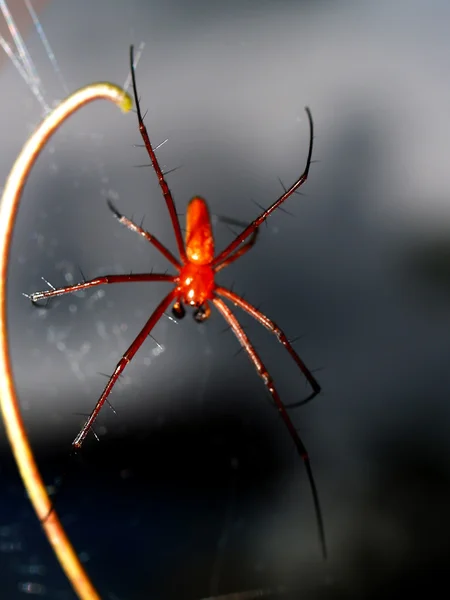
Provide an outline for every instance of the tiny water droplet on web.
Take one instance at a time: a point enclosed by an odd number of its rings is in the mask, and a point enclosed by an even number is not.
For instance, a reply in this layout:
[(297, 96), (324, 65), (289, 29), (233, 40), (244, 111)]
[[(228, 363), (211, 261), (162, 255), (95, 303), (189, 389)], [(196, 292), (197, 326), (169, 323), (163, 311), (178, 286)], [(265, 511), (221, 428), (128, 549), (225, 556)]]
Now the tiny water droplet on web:
[(20, 582), (18, 586), (19, 591), (30, 594), (37, 595), (43, 595), (46, 593), (46, 589), (44, 585), (34, 582)]
[(22, 545), (20, 541), (3, 541), (1, 542), (0, 543), (0, 552), (9, 553), (22, 551)]
[(40, 564), (27, 564), (29, 565), (24, 564), (26, 565), (22, 565), (18, 568), (18, 572), (23, 575), (41, 575), (41, 576), (46, 574), (46, 567)]
[(90, 560), (90, 556), (88, 552), (84, 551), (81, 551), (78, 556), (81, 562), (84, 563), (88, 562)]

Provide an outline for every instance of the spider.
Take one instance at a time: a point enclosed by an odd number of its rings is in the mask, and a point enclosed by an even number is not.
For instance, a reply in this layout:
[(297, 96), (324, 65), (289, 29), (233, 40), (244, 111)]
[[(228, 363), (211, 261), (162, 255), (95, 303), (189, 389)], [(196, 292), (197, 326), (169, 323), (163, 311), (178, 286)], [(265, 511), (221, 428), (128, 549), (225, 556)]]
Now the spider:
[(238, 235), (226, 248), (216, 255), (210, 215), (206, 201), (198, 196), (191, 199), (187, 208), (185, 241), (183, 238), (173, 198), (159, 164), (142, 116), (137, 91), (133, 47), (130, 46), (130, 63), (132, 84), (140, 133), (149, 156), (167, 206), (174, 231), (179, 254), (179, 260), (153, 235), (120, 213), (108, 198), (108, 206), (119, 222), (132, 231), (142, 236), (162, 253), (177, 271), (177, 275), (147, 273), (123, 275), (106, 275), (58, 289), (50, 285), (50, 290), (34, 292), (28, 296), (33, 304), (51, 298), (101, 285), (130, 282), (171, 282), (175, 286), (161, 301), (131, 345), (121, 358), (89, 417), (72, 443), (74, 451), (81, 447), (93, 424), (119, 377), (170, 305), (175, 318), (182, 319), (185, 315), (185, 305), (194, 309), (193, 316), (197, 322), (203, 322), (209, 318), (212, 304), (224, 318), (249, 357), (272, 397), (276, 407), (304, 463), (312, 494), (322, 554), (325, 559), (327, 554), (324, 528), (318, 493), (313, 475), (308, 453), (275, 387), (270, 374), (232, 311), (223, 300), (223, 298), (244, 310), (274, 335), (286, 349), (310, 385), (312, 391), (308, 397), (297, 404), (303, 404), (310, 401), (321, 391), (321, 387), (294, 349), (283, 331), (271, 320), (251, 304), (232, 291), (218, 285), (215, 281), (216, 274), (233, 263), (249, 251), (255, 244), (260, 225), (288, 198), (306, 181), (310, 169), (313, 146), (313, 120), (309, 108), (305, 107), (310, 130), (308, 155), (304, 172), (270, 207), (265, 210)]

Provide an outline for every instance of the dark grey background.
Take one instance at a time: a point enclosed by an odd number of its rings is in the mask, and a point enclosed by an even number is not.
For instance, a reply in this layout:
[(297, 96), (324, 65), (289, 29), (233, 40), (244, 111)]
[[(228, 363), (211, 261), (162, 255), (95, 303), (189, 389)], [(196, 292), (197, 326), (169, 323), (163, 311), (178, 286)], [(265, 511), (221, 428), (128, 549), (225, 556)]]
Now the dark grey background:
[[(71, 441), (106, 383), (101, 373), (110, 373), (165, 291), (165, 284), (126, 285), (57, 300), (48, 311), (33, 309), (21, 293), (42, 289), (41, 275), (57, 286), (100, 274), (166, 269), (166, 262), (154, 249), (123, 228), (109, 215), (104, 198), (112, 195), (119, 210), (138, 220), (145, 215), (145, 226), (175, 251), (170, 222), (153, 171), (133, 167), (146, 161), (135, 119), (102, 102), (88, 106), (63, 126), (40, 158), (25, 189), (16, 230), (8, 284), (13, 364), (25, 419), (44, 477), (49, 484), (66, 472), (56, 507), (104, 598), (193, 598), (282, 584), (298, 586), (302, 598), (336, 595), (366, 597), (421, 588), (428, 593), (445, 575), (448, 553), (450, 347), (449, 118), (448, 27), (450, 8), (447, 2), (232, 1), (228, 3), (59, 0), (40, 16), (71, 91), (97, 79), (123, 83), (128, 73), (128, 46), (146, 43), (137, 71), (139, 91), (154, 144), (170, 139), (157, 153), (165, 168), (182, 167), (168, 177), (180, 214), (193, 194), (206, 197), (212, 212), (250, 221), (259, 213), (251, 198), (267, 207), (281, 192), (277, 176), (289, 185), (303, 168), (309, 136), (303, 106), (311, 106), (317, 135), (310, 181), (285, 207), (294, 215), (273, 214), (253, 251), (219, 277), (258, 305), (291, 336), (306, 334), (295, 346), (325, 390), (312, 404), (291, 414), (310, 453), (322, 501), (330, 554), (329, 565), (321, 564), (311, 499), (301, 463), (253, 368), (217, 315), (200, 327), (189, 316), (177, 325), (164, 318), (153, 331), (164, 352), (148, 339), (111, 397), (117, 417), (106, 406), (98, 421), (99, 444), (90, 436), (78, 461), (67, 461)], [(73, 597), (33, 515), (3, 435), (1, 461), (0, 569), (5, 598), (23, 598), (24, 584), (32, 583), (31, 592), (54, 598)], [(10, 64), (0, 74), (5, 108), (0, 113), (2, 181), (41, 113), (38, 104)], [(285, 402), (293, 402), (306, 393), (303, 379), (282, 349), (259, 325), (238, 314), (274, 377)], [(63, 95), (35, 32), (26, 38), (51, 102)], [(217, 246), (222, 248), (233, 236), (224, 225), (216, 224)]]

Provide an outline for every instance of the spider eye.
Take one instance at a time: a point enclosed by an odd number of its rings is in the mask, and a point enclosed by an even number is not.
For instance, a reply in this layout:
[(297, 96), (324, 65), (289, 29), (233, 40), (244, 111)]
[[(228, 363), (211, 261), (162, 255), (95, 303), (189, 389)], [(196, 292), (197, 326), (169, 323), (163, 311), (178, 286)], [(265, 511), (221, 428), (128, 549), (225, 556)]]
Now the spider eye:
[(206, 320), (210, 315), (211, 310), (208, 304), (202, 304), (193, 314), (195, 321), (199, 322), (200, 323)]
[(176, 318), (180, 320), (181, 319), (185, 316), (185, 309), (182, 303), (178, 301), (176, 302), (175, 302), (172, 308), (172, 313)]

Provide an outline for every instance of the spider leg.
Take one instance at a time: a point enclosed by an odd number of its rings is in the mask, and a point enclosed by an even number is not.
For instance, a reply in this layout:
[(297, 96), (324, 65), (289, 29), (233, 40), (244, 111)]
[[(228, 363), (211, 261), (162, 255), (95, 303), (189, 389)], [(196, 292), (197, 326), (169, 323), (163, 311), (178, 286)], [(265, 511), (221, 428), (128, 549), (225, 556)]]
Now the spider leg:
[(133, 89), (140, 132), (155, 172), (166, 203), (174, 230), (180, 257), (184, 264), (186, 261), (186, 253), (180, 226), (175, 206), (171, 192), (165, 180), (164, 175), (160, 167), (150, 140), (141, 112), (137, 89), (136, 79), (134, 65), (134, 54), (133, 45), (130, 48), (130, 64)]
[(235, 238), (222, 252), (217, 255), (212, 263), (213, 267), (221, 263), (247, 239), (269, 216), (273, 212), (302, 185), (307, 179), (311, 163), (313, 146), (314, 133), (312, 116), (309, 108), (305, 106), (310, 128), (310, 136), (309, 147), (305, 170), (292, 186), (283, 193), (270, 207), (265, 210), (251, 223), (246, 227), (244, 231)]
[[(259, 228), (256, 228), (252, 233), (249, 240), (239, 248), (221, 263), (217, 265), (214, 269), (216, 273), (228, 266), (234, 262), (239, 258), (250, 250), (255, 244), (257, 240), (259, 232)], [(227, 217), (220, 217), (219, 215), (218, 219), (223, 222), (233, 225), (239, 225), (245, 228), (246, 224), (240, 221)]]
[(255, 244), (257, 240), (259, 229), (256, 229), (251, 235), (250, 239), (244, 244), (236, 251), (227, 258), (221, 263), (217, 265), (214, 269), (216, 273), (228, 266), (234, 262), (239, 258), (250, 250)]
[(127, 365), (132, 359), (148, 336), (167, 308), (176, 296), (176, 289), (173, 289), (160, 303), (154, 311), (145, 325), (118, 363), (115, 369), (92, 412), (83, 426), (79, 433), (75, 438), (72, 444), (74, 449), (79, 449), (90, 430), (103, 405), (111, 392), (114, 385), (121, 374)]
[(271, 395), (277, 407), (278, 411), (294, 442), (298, 452), (303, 460), (307, 474), (313, 499), (322, 554), (325, 560), (327, 557), (327, 550), (323, 520), (317, 488), (313, 475), (309, 457), (307, 450), (295, 428), (278, 393), (275, 388), (271, 377), (235, 316), (221, 298), (214, 297), (212, 301), (218, 310), (230, 326), (233, 332), (253, 363), (254, 366)]
[(44, 299), (49, 299), (53, 297), (60, 296), (65, 294), (79, 291), (96, 286), (116, 283), (135, 282), (154, 282), (158, 281), (169, 282), (175, 282), (177, 277), (165, 274), (131, 274), (127, 275), (107, 275), (73, 285), (57, 289), (52, 287), (52, 290), (38, 291), (31, 294), (23, 294), (34, 303)]
[(276, 336), (278, 340), (286, 349), (306, 378), (312, 389), (312, 393), (304, 400), (295, 403), (296, 407), (303, 405), (311, 401), (314, 397), (320, 393), (321, 387), (294, 349), (283, 331), (272, 321), (248, 302), (233, 292), (221, 287), (216, 287), (216, 293), (228, 299), (248, 313), (268, 330)]
[[(259, 232), (259, 228), (257, 228), (251, 235), (249, 240), (235, 252), (215, 268), (214, 270), (216, 273), (233, 263), (236, 260), (247, 252), (253, 247), (257, 240)], [(245, 228), (248, 223), (227, 216), (217, 215), (218, 221), (222, 222), (228, 225), (236, 225)]]
[(179, 262), (167, 248), (152, 234), (145, 230), (123, 215), (117, 210), (110, 199), (107, 199), (107, 203), (109, 208), (121, 224), (125, 226), (130, 230), (144, 237), (149, 242), (155, 246), (171, 263), (177, 270), (180, 270), (181, 266)]

